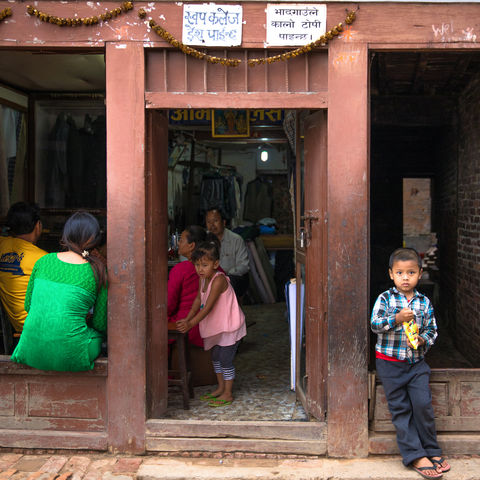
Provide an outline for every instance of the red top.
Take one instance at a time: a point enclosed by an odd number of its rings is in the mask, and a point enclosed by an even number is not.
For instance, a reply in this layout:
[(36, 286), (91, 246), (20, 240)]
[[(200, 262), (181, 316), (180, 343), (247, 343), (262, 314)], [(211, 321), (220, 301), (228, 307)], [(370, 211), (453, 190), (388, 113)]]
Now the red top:
[[(169, 322), (176, 322), (186, 317), (189, 313), (198, 291), (199, 285), (199, 278), (192, 262), (186, 260), (175, 265), (169, 272), (168, 285), (167, 313)], [(199, 332), (199, 326), (198, 324), (188, 331), (189, 343), (203, 348), (203, 341)]]

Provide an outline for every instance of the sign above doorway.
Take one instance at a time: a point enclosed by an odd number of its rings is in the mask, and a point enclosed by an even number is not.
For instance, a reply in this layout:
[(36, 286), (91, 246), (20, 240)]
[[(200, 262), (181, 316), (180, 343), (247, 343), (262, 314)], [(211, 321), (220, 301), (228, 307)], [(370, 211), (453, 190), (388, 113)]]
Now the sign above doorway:
[(202, 4), (184, 4), (183, 9), (183, 31), (182, 40), (185, 45), (218, 46), (240, 46), (242, 42), (242, 5), (219, 5), (211, 3), (209, 4), (204, 3)]
[(313, 41), (325, 34), (326, 30), (326, 4), (268, 4), (266, 11), (266, 44), (269, 46), (295, 46), (304, 45)]

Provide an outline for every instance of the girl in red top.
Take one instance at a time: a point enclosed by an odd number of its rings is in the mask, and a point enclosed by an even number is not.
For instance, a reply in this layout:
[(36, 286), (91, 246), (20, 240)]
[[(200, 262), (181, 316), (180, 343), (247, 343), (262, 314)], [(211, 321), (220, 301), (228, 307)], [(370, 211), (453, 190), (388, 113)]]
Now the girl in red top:
[[(197, 245), (206, 240), (206, 230), (202, 227), (197, 225), (193, 225), (186, 228), (181, 235), (178, 244), (178, 253), (188, 260), (179, 263), (172, 268), (169, 274), (168, 284), (167, 309), (168, 322), (175, 322), (186, 317), (190, 310), (198, 292), (199, 282), (199, 278), (193, 264), (190, 260), (193, 251)], [(203, 347), (203, 341), (200, 335), (198, 324), (189, 331), (188, 337), (191, 344), (201, 347)]]

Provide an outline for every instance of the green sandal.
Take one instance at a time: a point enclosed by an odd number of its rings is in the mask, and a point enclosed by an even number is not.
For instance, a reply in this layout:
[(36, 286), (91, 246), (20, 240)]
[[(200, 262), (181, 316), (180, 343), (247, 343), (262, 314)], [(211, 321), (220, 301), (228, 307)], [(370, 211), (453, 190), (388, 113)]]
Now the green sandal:
[(212, 395), (211, 393), (207, 393), (203, 395), (198, 398), (202, 401), (207, 401), (209, 402), (216, 399), (217, 397)]
[(221, 407), (230, 405), (232, 402), (233, 401), (228, 401), (221, 399), (214, 398), (208, 405), (211, 407)]

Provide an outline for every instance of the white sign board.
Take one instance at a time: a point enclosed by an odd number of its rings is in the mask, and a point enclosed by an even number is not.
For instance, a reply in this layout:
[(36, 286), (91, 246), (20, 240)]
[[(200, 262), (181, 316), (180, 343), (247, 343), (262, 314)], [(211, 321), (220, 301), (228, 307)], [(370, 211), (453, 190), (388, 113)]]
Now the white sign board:
[(269, 46), (299, 46), (304, 45), (316, 40), (326, 32), (326, 4), (268, 4), (266, 12), (266, 44)]
[(218, 46), (237, 46), (241, 45), (242, 39), (242, 5), (194, 4), (184, 4), (183, 13), (183, 29), (182, 42), (187, 45)]

